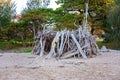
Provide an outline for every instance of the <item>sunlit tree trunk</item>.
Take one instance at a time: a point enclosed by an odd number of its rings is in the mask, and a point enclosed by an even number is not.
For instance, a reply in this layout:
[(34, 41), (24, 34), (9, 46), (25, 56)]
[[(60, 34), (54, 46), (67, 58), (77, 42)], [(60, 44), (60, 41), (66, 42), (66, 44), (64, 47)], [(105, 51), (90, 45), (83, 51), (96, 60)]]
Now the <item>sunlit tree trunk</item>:
[(89, 0), (86, 0), (85, 7), (86, 5), (85, 12), (85, 17), (84, 18), (83, 29), (86, 34), (88, 31), (88, 20), (87, 22), (88, 14), (88, 10), (89, 6), (88, 8)]

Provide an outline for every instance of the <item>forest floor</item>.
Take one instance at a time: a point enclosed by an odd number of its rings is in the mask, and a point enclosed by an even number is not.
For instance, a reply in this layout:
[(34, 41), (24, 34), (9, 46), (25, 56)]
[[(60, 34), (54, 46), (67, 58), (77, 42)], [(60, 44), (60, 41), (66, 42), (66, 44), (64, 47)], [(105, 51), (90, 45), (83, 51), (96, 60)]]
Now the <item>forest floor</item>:
[(59, 60), (53, 59), (55, 58), (47, 59), (41, 58), (38, 56), (26, 53), (0, 53), (0, 80), (120, 80), (120, 53), (105, 52), (100, 55), (93, 58), (84, 59), (80, 58), (79, 59), (75, 58), (65, 59)]

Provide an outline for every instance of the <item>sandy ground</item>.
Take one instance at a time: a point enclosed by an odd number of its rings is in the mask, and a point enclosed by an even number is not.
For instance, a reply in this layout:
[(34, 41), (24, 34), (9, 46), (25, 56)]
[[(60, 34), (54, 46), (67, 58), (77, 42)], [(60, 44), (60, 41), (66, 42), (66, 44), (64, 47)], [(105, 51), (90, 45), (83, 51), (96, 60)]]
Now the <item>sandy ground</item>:
[(76, 58), (62, 60), (50, 59), (47, 60), (34, 55), (21, 53), (18, 54), (14, 53), (9, 53), (5, 54), (0, 53), (0, 80), (120, 80), (120, 53), (102, 53), (102, 55), (97, 56), (93, 58), (83, 59), (74, 59)]

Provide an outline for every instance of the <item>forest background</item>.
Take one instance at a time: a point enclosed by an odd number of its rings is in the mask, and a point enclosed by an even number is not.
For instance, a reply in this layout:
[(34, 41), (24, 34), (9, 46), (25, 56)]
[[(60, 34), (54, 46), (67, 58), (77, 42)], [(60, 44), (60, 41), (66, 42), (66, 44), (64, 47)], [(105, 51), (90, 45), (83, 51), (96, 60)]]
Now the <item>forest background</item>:
[[(34, 38), (37, 33), (38, 30), (42, 30), (44, 27), (47, 28), (57, 30), (64, 30), (62, 29), (74, 30), (78, 28), (78, 26), (83, 24), (84, 13), (85, 11), (85, 6), (86, 0), (57, 0), (56, 3), (62, 6), (54, 10), (51, 8), (47, 8), (47, 7), (49, 4), (49, 0), (46, 0), (46, 1), (43, 6), (43, 4), (41, 4), (41, 0), (28, 0), (26, 5), (27, 7), (22, 10), (21, 14), (16, 14), (16, 6), (15, 2), (11, 2), (11, 0), (5, 0), (7, 1), (1, 0), (0, 1), (0, 49), (10, 49), (22, 47), (33, 47), (34, 42)], [(120, 1), (118, 0), (89, 0), (89, 7), (88, 24), (90, 28), (94, 28), (94, 30), (93, 34), (98, 36), (99, 38), (99, 40), (97, 42), (100, 48), (102, 45), (106, 45), (108, 48), (115, 49), (120, 49), (120, 42), (119, 44), (120, 38), (120, 14)], [(104, 35), (102, 34), (105, 33)], [(102, 42), (101, 40), (102, 38)]]

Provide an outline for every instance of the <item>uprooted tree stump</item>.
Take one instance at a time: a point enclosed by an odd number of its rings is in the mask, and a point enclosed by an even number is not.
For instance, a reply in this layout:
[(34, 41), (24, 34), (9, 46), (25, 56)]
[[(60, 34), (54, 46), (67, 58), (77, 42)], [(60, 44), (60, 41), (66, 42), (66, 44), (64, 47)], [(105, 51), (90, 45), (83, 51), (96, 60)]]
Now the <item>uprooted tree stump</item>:
[(44, 55), (46, 55), (46, 58), (49, 58), (53, 56), (53, 57), (58, 58), (65, 58), (74, 57), (72, 56), (77, 57), (84, 57), (82, 58), (92, 57), (93, 55), (97, 55), (98, 53), (98, 46), (96, 44), (95, 37), (93, 36), (89, 33), (84, 33), (84, 31), (79, 28), (75, 31), (71, 31), (65, 30), (61, 31), (45, 30), (38, 32), (37, 36), (35, 38), (35, 42), (36, 42), (33, 50), (33, 54), (40, 55), (42, 57)]

